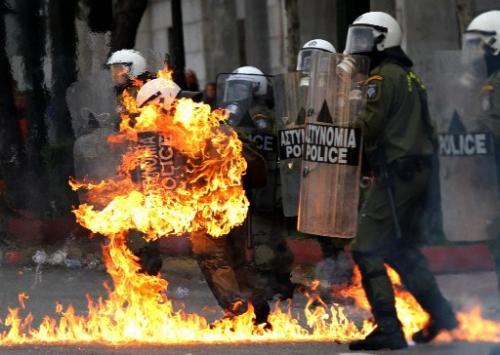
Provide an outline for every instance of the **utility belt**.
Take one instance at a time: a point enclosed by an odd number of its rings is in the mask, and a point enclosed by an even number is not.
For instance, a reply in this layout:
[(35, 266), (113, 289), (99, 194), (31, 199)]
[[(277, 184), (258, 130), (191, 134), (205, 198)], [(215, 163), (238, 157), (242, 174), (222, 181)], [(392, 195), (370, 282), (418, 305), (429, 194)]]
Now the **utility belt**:
[[(387, 164), (388, 172), (397, 176), (401, 179), (407, 181), (412, 179), (416, 173), (421, 171), (432, 167), (432, 160), (431, 156), (417, 155), (412, 156), (407, 156), (399, 158)], [(374, 172), (376, 178), (382, 175), (382, 165), (374, 166)]]

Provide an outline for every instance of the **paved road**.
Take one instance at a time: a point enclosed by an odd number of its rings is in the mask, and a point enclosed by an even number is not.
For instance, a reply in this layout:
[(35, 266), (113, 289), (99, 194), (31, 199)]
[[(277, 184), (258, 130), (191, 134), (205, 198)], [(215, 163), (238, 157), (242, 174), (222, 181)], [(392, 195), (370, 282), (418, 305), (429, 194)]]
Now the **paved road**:
[[(230, 345), (210, 345), (188, 346), (136, 347), (117, 348), (100, 346), (70, 347), (20, 347), (0, 349), (0, 354), (10, 354), (15, 355), (38, 354), (70, 355), (74, 354), (95, 355), (163, 355), (232, 355), (246, 355), (253, 354), (257, 355), (294, 354), (332, 355), (343, 354), (361, 354), (348, 351), (347, 346), (324, 343), (291, 343), (286, 344), (274, 344)], [(401, 354), (460, 355), (489, 355), (493, 344), (473, 344), (455, 343), (457, 344), (416, 346), (401, 351), (389, 351), (363, 352), (362, 354), (386, 354), (397, 355)]]
[[(26, 306), (37, 319), (53, 310), (56, 300), (66, 305), (72, 303), (79, 313), (85, 313), (86, 307), (85, 293), (89, 293), (93, 298), (103, 294), (102, 282), (109, 279), (103, 271), (85, 270), (73, 270), (54, 268), (43, 270), (42, 281), (34, 286), (35, 274), (32, 268), (12, 268), (1, 267), (0, 272), (0, 315), (3, 319), (9, 306), (17, 306), (17, 293), (25, 291), (30, 297)], [(267, 355), (278, 354), (338, 354), (349, 353), (346, 345), (327, 343), (283, 343), (269, 344), (163, 346), (139, 346), (115, 347), (102, 345), (78, 346), (36, 346), (0, 347), (0, 354), (84, 354), (88, 355), (107, 354), (119, 355), (132, 354), (177, 354), (181, 355), (196, 354), (263, 354)], [(448, 275), (440, 276), (438, 280), (446, 296), (451, 299), (456, 307), (465, 307), (478, 302), (482, 304), (486, 316), (500, 321), (500, 310), (494, 273), (482, 273)], [(190, 288), (190, 296), (175, 301), (185, 303), (187, 310), (200, 312), (207, 307), (218, 308), (206, 285), (193, 263), (178, 268), (174, 263), (166, 263), (170, 284), (169, 289), (173, 291), (179, 286)], [(488, 344), (454, 343), (419, 346), (413, 346), (406, 350), (395, 352), (366, 352), (363, 354), (405, 354), (488, 355), (493, 347), (500, 344)], [(293, 310), (299, 312), (303, 307), (303, 299), (296, 297)], [(216, 313), (211, 317), (217, 317)]]

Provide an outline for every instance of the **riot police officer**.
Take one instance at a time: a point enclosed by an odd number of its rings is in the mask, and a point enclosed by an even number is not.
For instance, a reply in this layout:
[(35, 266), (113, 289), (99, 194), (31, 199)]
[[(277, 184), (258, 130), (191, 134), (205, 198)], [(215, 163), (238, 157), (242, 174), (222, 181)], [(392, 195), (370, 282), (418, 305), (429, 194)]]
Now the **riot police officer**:
[[(481, 14), (474, 18), (468, 27), (464, 35), (464, 45), (463, 50), (468, 58), (476, 56), (478, 60), (485, 60), (488, 77), (487, 81), (483, 86), (481, 90), (481, 109), (480, 122), (492, 133), (494, 141), (496, 156), (496, 170), (498, 181), (498, 191), (500, 191), (500, 10), (494, 10)], [(500, 292), (500, 212), (497, 205), (496, 218), (488, 227), (490, 248), (494, 257), (498, 282), (498, 287)]]
[(134, 79), (148, 79), (152, 76), (147, 72), (147, 62), (143, 55), (138, 51), (130, 49), (122, 49), (112, 53), (107, 62), (107, 64), (110, 69), (113, 82), (118, 91), (122, 91), (133, 83)]
[(310, 72), (311, 68), (311, 58), (317, 51), (331, 53), (336, 53), (336, 49), (331, 42), (321, 39), (314, 39), (305, 43), (298, 53), (297, 64), (296, 70), (306, 74)]
[[(269, 306), (260, 289), (255, 283), (252, 277), (252, 273), (245, 266), (235, 255), (245, 254), (244, 243), (238, 237), (244, 234), (246, 226), (241, 226), (233, 229), (228, 236), (217, 238), (211, 236), (203, 230), (193, 232), (190, 236), (192, 251), (212, 293), (224, 311), (226, 317), (230, 318), (242, 314), (247, 310), (250, 302), (253, 306), (256, 317), (255, 324), (265, 323), (270, 310)], [(196, 100), (200, 98), (194, 92), (182, 91), (178, 85), (171, 80), (163, 78), (157, 78), (146, 82), (139, 90), (136, 100), (138, 107), (153, 103), (161, 106), (167, 112), (176, 98), (183, 97), (189, 97)], [(257, 164), (252, 161), (259, 159), (257, 155), (251, 156), (252, 152), (246, 148), (244, 153), (248, 163), (247, 175), (265, 174), (265, 171), (255, 171)], [(265, 167), (263, 160), (260, 166)], [(142, 258), (140, 264), (144, 264)]]
[(401, 49), (402, 35), (400, 27), (394, 18), (384, 12), (369, 12), (358, 17), (349, 28), (345, 53), (350, 54), (363, 54), (369, 56), (371, 61), (371, 70), (367, 85), (367, 104), (358, 121), (363, 134), (365, 155), (375, 176), (375, 181), (362, 207), (358, 225), (358, 234), (352, 245), (353, 256), (362, 273), (362, 282), (377, 325), (376, 329), (364, 339), (350, 344), (350, 349), (355, 350), (399, 349), (408, 347), (396, 313), (393, 289), (383, 263), (388, 263), (399, 273), (405, 286), (429, 314), (431, 319), (425, 328), (413, 335), (413, 340), (418, 343), (430, 342), (442, 330), (456, 328), (457, 321), (449, 303), (443, 297), (432, 274), (429, 270), (424, 257), (416, 245), (417, 236), (415, 228), (421, 216), (423, 200), (429, 182), (431, 170), (431, 157), (435, 148), (435, 136), (428, 112), (425, 88), (419, 78), (412, 70), (412, 61)]
[[(118, 114), (122, 113), (125, 109), (121, 103), (125, 92), (136, 98), (142, 86), (145, 82), (154, 78), (152, 74), (147, 71), (147, 63), (145, 58), (140, 52), (130, 49), (122, 49), (112, 53), (107, 62), (107, 64), (111, 72), (111, 76), (116, 92), (118, 105), (117, 110)], [(141, 271), (155, 276), (160, 270), (162, 265), (162, 261), (158, 242), (145, 242), (140, 233), (130, 232), (128, 238), (130, 246), (139, 259), (141, 266)]]
[[(345, 253), (344, 248), (351, 240), (347, 238), (341, 238), (319, 237), (317, 239), (322, 250), (323, 258), (316, 269), (320, 279), (325, 279), (330, 284), (348, 284), (352, 277), (352, 262), (350, 257)], [(301, 87), (309, 86), (311, 80), (310, 75), (312, 61), (312, 57), (317, 53), (337, 53), (335, 47), (328, 41), (321, 39), (314, 39), (305, 43), (298, 54), (297, 67), (297, 71), (304, 74), (300, 83)], [(329, 290), (325, 290), (328, 292), (323, 292), (323, 297), (326, 302), (330, 297)]]
[[(257, 155), (263, 157), (266, 166), (264, 174), (254, 174), (250, 168), (245, 178), (247, 182), (245, 188), (250, 201), (250, 209), (247, 221), (247, 229), (239, 231), (247, 237), (247, 246), (251, 245), (252, 260), (244, 261), (241, 252), (245, 247), (245, 243), (240, 243), (239, 251), (235, 250), (234, 254), (239, 263), (243, 264), (249, 261), (254, 264), (259, 272), (266, 291), (266, 297), (270, 298), (277, 294), (284, 298), (290, 298), (293, 294), (294, 286), (290, 280), (292, 257), (287, 245), (282, 225), (282, 218), (279, 210), (277, 193), (279, 174), (277, 164), (277, 142), (274, 112), (273, 82), (271, 77), (267, 76), (259, 69), (251, 66), (245, 66), (236, 69), (232, 72), (219, 74), (217, 78), (217, 106), (225, 109), (229, 112), (228, 122), (237, 132), (247, 150), (252, 151)], [(241, 236), (232, 238), (244, 240), (245, 238)]]

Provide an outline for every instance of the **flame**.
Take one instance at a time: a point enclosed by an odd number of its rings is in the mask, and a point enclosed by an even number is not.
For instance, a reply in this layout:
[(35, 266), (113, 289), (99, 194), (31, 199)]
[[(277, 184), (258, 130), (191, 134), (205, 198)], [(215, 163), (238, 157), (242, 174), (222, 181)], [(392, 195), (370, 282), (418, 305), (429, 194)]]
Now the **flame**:
[[(447, 332), (443, 332), (437, 337), (436, 341), (443, 342), (450, 342), (455, 340), (475, 342), (481, 341), (486, 342), (496, 342), (500, 341), (500, 322), (495, 321), (482, 318), (480, 306), (476, 306), (468, 311), (461, 311), (457, 313), (459, 324), (458, 329)], [(399, 276), (396, 271), (386, 265), (386, 269), (394, 289), (396, 305), (396, 309), (398, 317), (403, 325), (403, 331), (407, 339), (410, 340), (413, 334), (424, 327), (428, 322), (430, 318), (411, 294), (404, 289)], [(351, 284), (339, 289), (333, 291), (341, 297), (353, 299), (357, 307), (369, 311), (370, 307), (364, 291), (361, 284), (361, 275), (359, 270), (356, 266)]]
[(450, 342), (456, 340), (471, 342), (475, 341), (490, 342), (500, 342), (500, 323), (492, 320), (483, 319), (481, 313), (481, 307), (476, 305), (467, 312), (460, 312), (456, 315), (459, 321), (459, 325), (458, 329), (440, 334), (437, 339), (442, 342)]
[[(234, 131), (221, 123), (225, 119), (223, 111), (210, 111), (209, 106), (186, 99), (177, 100), (168, 112), (153, 104), (138, 108), (133, 97), (125, 94), (122, 102), (127, 109), (121, 116), (119, 132), (108, 139), (110, 143), (127, 147), (116, 178), (100, 181), (69, 181), (73, 188), (87, 191), (87, 203), (78, 206), (74, 212), (79, 223), (108, 239), (103, 248), (103, 257), (107, 271), (112, 278), (112, 285), (104, 284), (108, 295), (95, 300), (87, 295), (87, 312), (78, 315), (71, 305), (55, 304), (56, 317), (45, 316), (39, 325), (34, 326), (34, 317), (28, 312), (25, 316), (27, 295), (23, 292), (19, 296), (20, 307), (9, 309), (3, 324), (7, 329), (0, 333), (0, 345), (43, 343), (60, 343), (69, 344), (92, 343), (122, 345), (134, 343), (153, 344), (317, 341), (347, 342), (365, 337), (375, 326), (370, 320), (355, 322), (348, 317), (350, 313), (339, 304), (328, 306), (317, 296), (310, 294), (304, 312), (305, 323), (297, 314), (292, 314), (291, 305), (275, 304), (269, 319), (271, 328), (253, 324), (254, 314), (251, 305), (246, 313), (234, 318), (222, 319), (212, 324), (203, 316), (175, 308), (167, 294), (168, 282), (159, 275), (152, 276), (139, 272), (138, 258), (127, 248), (127, 232), (138, 229), (149, 240), (186, 232), (205, 231), (215, 237), (221, 237), (244, 221), (249, 206), (241, 184), (241, 178), (247, 168), (242, 153), (242, 144)], [(481, 319), (479, 308), (468, 314), (460, 314), (461, 329), (439, 337), (441, 341), (460, 340), (499, 340), (500, 323)], [(395, 287), (397, 310), (407, 336), (422, 327), (429, 318), (412, 297), (403, 290), (396, 272), (388, 270)], [(369, 306), (362, 288), (360, 275), (357, 270), (352, 283), (338, 290), (342, 297), (355, 299), (357, 307), (369, 311)], [(165, 69), (158, 73), (158, 77), (171, 78), (171, 72)]]
[[(424, 327), (429, 320), (429, 316), (421, 307), (412, 295), (403, 288), (399, 275), (393, 269), (386, 265), (386, 269), (394, 289), (397, 313), (400, 320), (403, 325), (403, 330), (407, 339), (411, 339), (412, 334)], [(338, 295), (344, 298), (349, 298), (354, 300), (357, 307), (366, 311), (370, 311), (370, 306), (367, 298), (362, 286), (361, 279), (361, 274), (357, 266), (354, 270), (353, 279), (351, 285), (346, 285), (346, 287), (335, 290)]]
[(167, 65), (163, 65), (165, 66), (157, 72), (157, 77), (173, 81), (173, 70), (168, 67)]
[[(126, 246), (126, 233), (111, 236), (108, 243), (103, 249), (107, 271), (111, 276), (114, 288), (105, 285), (108, 291), (107, 299), (100, 298), (95, 301), (88, 296), (88, 315), (78, 315), (71, 305), (65, 308), (59, 304), (55, 305), (59, 319), (45, 317), (38, 328), (32, 328), (33, 318), (31, 314), (21, 319), (20, 314), (24, 307), (9, 310), (5, 323), (10, 329), (0, 335), (0, 344), (5, 345), (36, 343), (93, 343), (123, 345), (133, 343), (165, 344), (249, 341), (259, 342), (264, 341), (348, 341), (360, 338), (370, 330), (372, 325), (366, 322), (361, 329), (348, 319), (342, 307), (332, 307), (328, 310), (322, 307), (307, 306), (305, 312), (308, 327), (299, 324), (298, 318), (293, 316), (289, 304), (285, 312), (278, 302), (269, 318), (272, 329), (264, 329), (263, 325), (257, 326), (253, 325), (254, 314), (252, 307), (244, 314), (233, 319), (223, 319), (210, 326), (208, 320), (201, 316), (187, 313), (183, 310), (175, 310), (171, 300), (166, 296), (167, 281), (158, 276), (151, 276), (139, 273), (137, 259)], [(24, 294), (20, 299), (25, 299)]]
[[(112, 286), (106, 284), (107, 297), (94, 300), (88, 296), (87, 315), (78, 315), (72, 306), (55, 305), (57, 317), (44, 317), (40, 325), (34, 327), (32, 314), (21, 317), (27, 295), (19, 295), (21, 307), (10, 309), (4, 323), (9, 329), (0, 334), (0, 344), (51, 343), (94, 343), (117, 344), (142, 343), (168, 344), (175, 343), (209, 342), (307, 340), (330, 340), (347, 341), (362, 337), (367, 331), (348, 319), (341, 307), (314, 307), (309, 303), (305, 312), (307, 326), (300, 324), (298, 317), (292, 314), (290, 304), (285, 311), (277, 303), (269, 318), (273, 329), (253, 325), (254, 313), (251, 306), (245, 314), (232, 319), (222, 319), (211, 325), (207, 319), (197, 314), (190, 314), (182, 309), (176, 310), (167, 295), (168, 282), (158, 275), (152, 276), (141, 273), (137, 258), (128, 248), (126, 243), (128, 230), (137, 230), (143, 233), (145, 239), (153, 240), (166, 236), (189, 232), (204, 231), (215, 237), (221, 237), (245, 220), (248, 204), (241, 182), (247, 166), (242, 154), (242, 144), (233, 130), (224, 124), (225, 113), (219, 110), (211, 111), (209, 106), (186, 99), (175, 100), (173, 105), (168, 111), (153, 102), (139, 109), (134, 98), (125, 92), (122, 103), (125, 109), (122, 114), (118, 133), (108, 137), (108, 143), (126, 147), (116, 178), (100, 181), (78, 181), (70, 179), (71, 188), (87, 191), (86, 202), (74, 210), (78, 222), (94, 232), (103, 234), (108, 239), (103, 251), (106, 268), (112, 279)], [(157, 76), (171, 80), (171, 72), (162, 69)]]
[[(180, 98), (168, 112), (156, 105), (148, 105), (139, 109), (133, 97), (125, 93), (123, 102), (127, 110), (122, 116), (119, 133), (108, 138), (110, 142), (116, 144), (130, 144), (129, 149), (123, 157), (117, 178), (97, 183), (69, 181), (73, 188), (86, 190), (90, 203), (82, 204), (74, 211), (78, 222), (94, 232), (109, 235), (134, 229), (144, 233), (147, 240), (154, 240), (166, 235), (173, 235), (205, 229), (212, 236), (218, 237), (227, 234), (231, 229), (244, 221), (248, 208), (248, 202), (241, 184), (241, 178), (246, 169), (246, 163), (242, 155), (242, 144), (234, 131), (220, 124), (224, 117), (221, 111), (210, 112), (210, 106)], [(133, 175), (139, 170), (141, 175), (139, 184), (135, 181)]]

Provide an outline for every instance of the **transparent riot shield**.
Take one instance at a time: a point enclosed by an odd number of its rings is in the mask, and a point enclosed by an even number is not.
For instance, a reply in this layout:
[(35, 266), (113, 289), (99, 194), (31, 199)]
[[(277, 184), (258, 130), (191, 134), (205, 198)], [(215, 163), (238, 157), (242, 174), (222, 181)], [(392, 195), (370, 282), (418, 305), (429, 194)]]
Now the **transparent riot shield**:
[(72, 125), (75, 136), (77, 138), (92, 131), (95, 126), (103, 125), (112, 127), (113, 123), (118, 124), (119, 119), (116, 113), (116, 97), (109, 70), (101, 70), (94, 73), (90, 73), (87, 77), (72, 84), (66, 91), (66, 98), (72, 121)]
[(481, 88), (487, 79), (485, 63), (476, 61), (467, 65), (463, 63), (461, 51), (441, 51), (436, 53), (434, 62), (435, 74), (430, 90), (432, 116), (435, 121), (439, 136), (440, 195), (443, 231), (449, 241), (480, 241), (488, 238), (487, 228), (498, 214), (499, 209), (498, 188), (498, 173), (496, 168), (493, 138), (486, 128), (481, 125)]
[[(102, 69), (102, 63), (106, 57), (102, 57), (99, 68), (82, 75), (81, 79), (72, 84), (66, 91), (66, 98), (72, 121), (72, 125), (75, 136), (74, 155), (75, 177), (79, 179), (87, 179), (93, 181), (98, 181), (115, 176), (122, 155), (127, 148), (126, 146), (108, 143), (108, 137), (112, 134), (117, 132), (120, 120), (119, 113), (121, 109), (120, 96), (114, 86), (109, 69)], [(163, 65), (164, 55), (150, 49), (145, 49), (140, 52), (146, 58), (147, 70), (153, 77)], [(133, 90), (129, 91), (134, 94), (139, 90), (135, 85)]]
[[(86, 179), (92, 181), (98, 181), (115, 176), (123, 149), (110, 146), (107, 140), (108, 136), (116, 131), (119, 120), (116, 110), (117, 103), (114, 88), (110, 79), (110, 74), (108, 70), (102, 70), (92, 74), (90, 73), (87, 77), (74, 83), (67, 89), (66, 98), (72, 121), (72, 125), (76, 140), (73, 148), (75, 175), (76, 179)], [(80, 202), (85, 202), (85, 195), (79, 191)]]
[(364, 104), (365, 83), (368, 75), (368, 59), (364, 57), (324, 53), (313, 58), (306, 115), (305, 140), (302, 158), (302, 168), (298, 217), (298, 230), (306, 233), (330, 237), (351, 238), (355, 236), (358, 216), (359, 182), (361, 167), (361, 131), (355, 127), (355, 122)]
[(304, 140), (304, 131), (306, 108), (306, 102), (309, 83), (309, 78), (302, 73), (297, 72), (277, 76), (275, 79), (275, 91), (276, 113), (278, 132), (278, 141), (279, 163), (281, 190), (281, 196), (283, 211), (285, 217), (297, 217), (300, 183), (301, 166), (302, 156), (302, 151)]
[(225, 109), (228, 113), (228, 123), (237, 130), (240, 135), (254, 143), (260, 150), (265, 151), (275, 150), (273, 145), (277, 143), (270, 138), (265, 139), (266, 135), (275, 137), (274, 132), (275, 127), (274, 116), (274, 80), (272, 76), (236, 73), (221, 73), (217, 75), (216, 107)]
[(252, 189), (252, 194), (251, 198), (254, 211), (261, 212), (267, 212), (274, 211), (277, 199), (279, 176), (277, 164), (277, 145), (274, 90), (274, 80), (273, 76), (236, 73), (220, 73), (217, 77), (217, 94), (216, 107), (225, 109), (228, 113), (228, 122), (237, 132), (243, 142), (264, 157), (267, 163), (267, 179), (265, 187)]

